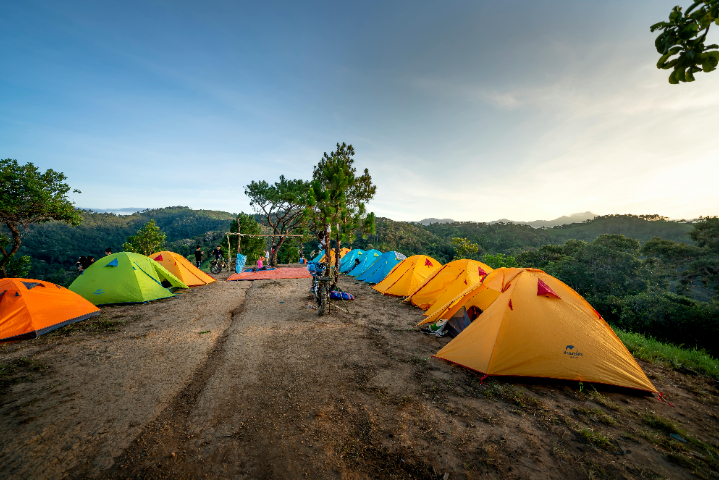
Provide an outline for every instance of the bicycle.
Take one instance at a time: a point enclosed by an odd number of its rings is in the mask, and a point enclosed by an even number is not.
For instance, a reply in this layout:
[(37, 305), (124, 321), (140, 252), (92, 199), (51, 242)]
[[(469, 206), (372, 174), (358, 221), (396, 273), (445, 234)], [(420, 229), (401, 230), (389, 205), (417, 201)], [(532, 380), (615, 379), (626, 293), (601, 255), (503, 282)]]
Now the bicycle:
[(211, 261), (210, 268), (210, 272), (214, 274), (218, 274), (224, 269), (228, 269), (229, 271), (229, 267), (226, 261), (225, 261), (223, 257), (218, 258), (220, 259), (213, 260)]
[(322, 316), (330, 313), (331, 308), (330, 297), (330, 288), (332, 280), (331, 272), (331, 268), (328, 264), (320, 263), (313, 274), (312, 291), (315, 302), (317, 305), (318, 316)]

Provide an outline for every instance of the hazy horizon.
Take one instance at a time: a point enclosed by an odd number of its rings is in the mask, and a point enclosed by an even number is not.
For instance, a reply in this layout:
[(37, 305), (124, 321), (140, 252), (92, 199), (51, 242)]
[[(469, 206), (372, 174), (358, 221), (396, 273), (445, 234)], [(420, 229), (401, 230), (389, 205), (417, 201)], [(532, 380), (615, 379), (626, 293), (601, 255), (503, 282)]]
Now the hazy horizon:
[[(368, 208), (379, 216), (416, 221), (431, 217), (470, 221), (553, 219), (574, 212), (658, 214), (677, 219), (719, 214), (719, 148), (714, 138), (719, 119), (719, 72), (697, 74), (694, 84), (668, 85), (666, 71), (656, 70), (657, 55), (649, 25), (666, 18), (677, 1), (599, 2), (471, 2), (260, 3), (128, 2), (114, 3), (28, 1), (0, 5), (0, 141), (4, 147), (0, 156), (65, 172), (70, 185), (84, 193), (71, 196), (78, 206), (94, 205), (109, 209), (140, 204), (153, 208), (175, 205), (226, 211), (251, 211), (241, 188), (252, 180), (275, 181), (280, 176), (309, 179), (313, 166), (340, 141), (355, 145), (357, 168), (369, 168), (378, 189)], [(707, 42), (718, 43), (715, 29)]]

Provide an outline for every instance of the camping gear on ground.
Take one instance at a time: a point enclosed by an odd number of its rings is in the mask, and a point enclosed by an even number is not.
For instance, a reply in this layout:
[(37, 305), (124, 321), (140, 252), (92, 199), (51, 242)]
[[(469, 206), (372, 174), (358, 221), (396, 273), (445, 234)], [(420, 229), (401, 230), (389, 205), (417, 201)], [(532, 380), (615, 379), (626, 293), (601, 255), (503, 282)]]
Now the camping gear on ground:
[(379, 283), (390, 273), (395, 266), (401, 263), (403, 255), (395, 251), (391, 251), (383, 254), (363, 273), (357, 277), (357, 280), (363, 281), (367, 283)]
[(151, 259), (159, 263), (182, 282), (189, 287), (205, 285), (217, 281), (213, 277), (203, 272), (184, 257), (176, 253), (169, 251), (162, 251), (151, 254), (150, 257)]
[(330, 293), (330, 299), (339, 300), (339, 299), (346, 300), (354, 300), (354, 296), (351, 294), (347, 292), (337, 292), (339, 291), (332, 290)]
[(239, 273), (243, 270), (247, 260), (247, 256), (239, 253), (237, 255), (235, 273)]
[(127, 303), (141, 303), (175, 296), (169, 288), (189, 288), (185, 284), (157, 262), (141, 254), (126, 252), (122, 252), (104, 257), (98, 260), (73, 281), (69, 289), (96, 305)]
[(398, 265), (379, 283), (372, 288), (386, 295), (403, 296), (407, 296), (416, 291), (419, 286), (423, 284), (428, 277), (442, 267), (442, 264), (430, 257), (423, 255), (414, 255), (404, 260)]
[(655, 388), (624, 345), (597, 311), (581, 296), (561, 281), (538, 269), (506, 269), (512, 271), (502, 277), (501, 294), (484, 312), (453, 340), (434, 356), (466, 367), (486, 375), (538, 377), (607, 384), (655, 392)]
[(358, 276), (365, 272), (382, 254), (382, 252), (375, 250), (367, 250), (361, 257), (357, 257), (360, 259), (360, 263), (349, 271), (347, 275), (354, 276)]
[(467, 312), (463, 307), (462, 309), (457, 310), (453, 316), (448, 319), (439, 320), (433, 324), (421, 329), (422, 333), (434, 334), (441, 337), (445, 335), (454, 338), (471, 324), (470, 318)]
[(355, 259), (359, 258), (363, 258), (365, 251), (361, 249), (353, 249), (345, 255), (341, 260), (340, 265), (340, 273), (346, 273), (353, 269), (355, 265)]
[(471, 285), (466, 289), (455, 297), (447, 300), (443, 304), (437, 301), (431, 308), (423, 314), (427, 317), (417, 325), (430, 323), (442, 318), (449, 318), (462, 308), (469, 310), (473, 307), (483, 311), (487, 309), (500, 294), (504, 284), (505, 278), (509, 276), (513, 277), (522, 269), (516, 268), (499, 268), (491, 272), (479, 283)]
[(101, 313), (97, 307), (77, 294), (65, 288), (52, 283), (33, 279), (6, 278), (0, 280), (0, 342), (30, 339), (66, 325), (92, 317)]
[(451, 262), (440, 268), (409, 296), (409, 302), (426, 311), (436, 303), (442, 304), (464, 291), (467, 287), (480, 282), (482, 278), (492, 271), (491, 267), (475, 260), (464, 259)]
[(246, 270), (241, 273), (234, 273), (228, 277), (227, 281), (235, 281), (268, 280), (291, 279), (312, 278), (311, 272), (304, 268), (290, 268), (273, 268), (266, 270), (260, 270), (255, 272)]

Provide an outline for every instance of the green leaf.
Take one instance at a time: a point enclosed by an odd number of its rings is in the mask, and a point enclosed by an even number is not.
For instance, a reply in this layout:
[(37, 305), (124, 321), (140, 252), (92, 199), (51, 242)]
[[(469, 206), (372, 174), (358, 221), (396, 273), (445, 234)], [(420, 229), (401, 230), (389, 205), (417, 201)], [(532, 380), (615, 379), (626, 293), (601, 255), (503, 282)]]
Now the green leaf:
[(687, 82), (691, 82), (695, 81), (694, 75), (693, 74), (691, 70), (692, 70), (692, 68), (688, 68), (685, 74), (685, 78)]
[(676, 76), (676, 71), (677, 70), (673, 71), (672, 72), (669, 76), (668, 80), (670, 84), (676, 84), (680, 83), (676, 80), (675, 74)]
[(657, 63), (657, 67), (658, 69), (662, 69), (664, 66), (665, 62), (671, 55), (671, 53), (667, 53), (661, 57), (660, 58)]
[(683, 67), (681, 67), (675, 69), (675, 78), (678, 82), (682, 82), (686, 81), (685, 78), (685, 72)]

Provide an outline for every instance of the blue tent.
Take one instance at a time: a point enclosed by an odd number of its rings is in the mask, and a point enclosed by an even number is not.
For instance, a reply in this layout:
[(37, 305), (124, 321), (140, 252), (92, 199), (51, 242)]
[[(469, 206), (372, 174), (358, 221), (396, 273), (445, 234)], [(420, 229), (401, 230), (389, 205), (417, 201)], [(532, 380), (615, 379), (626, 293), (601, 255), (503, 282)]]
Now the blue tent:
[(357, 280), (363, 281), (369, 283), (379, 283), (389, 274), (392, 269), (404, 259), (407, 257), (394, 251), (390, 251), (383, 254), (361, 275), (357, 277)]
[(322, 259), (325, 254), (325, 252), (324, 250), (320, 250), (320, 252), (315, 258), (310, 261), (314, 262), (318, 262)]
[(365, 251), (361, 249), (353, 249), (340, 259), (340, 273), (346, 273), (354, 268), (355, 259), (359, 258), (362, 261)]
[(361, 258), (361, 263), (351, 270), (348, 274), (352, 276), (356, 276), (360, 275), (366, 271), (382, 254), (382, 252), (375, 250), (370, 250), (365, 252)]

